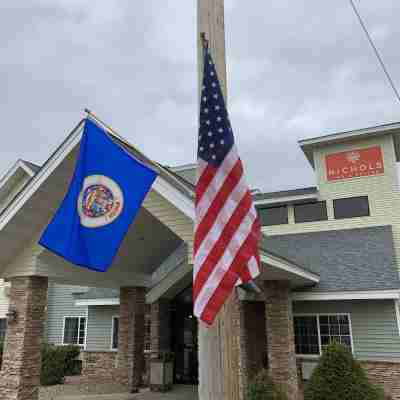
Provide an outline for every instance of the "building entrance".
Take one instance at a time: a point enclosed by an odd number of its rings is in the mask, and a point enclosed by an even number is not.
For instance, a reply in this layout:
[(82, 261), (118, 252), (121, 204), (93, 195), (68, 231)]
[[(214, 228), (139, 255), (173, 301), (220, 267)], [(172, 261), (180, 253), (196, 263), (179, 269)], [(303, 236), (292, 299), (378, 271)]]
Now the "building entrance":
[(176, 384), (198, 384), (198, 331), (197, 320), (193, 315), (192, 287), (189, 287), (179, 294), (172, 302), (172, 349), (175, 355), (174, 372), (174, 379)]

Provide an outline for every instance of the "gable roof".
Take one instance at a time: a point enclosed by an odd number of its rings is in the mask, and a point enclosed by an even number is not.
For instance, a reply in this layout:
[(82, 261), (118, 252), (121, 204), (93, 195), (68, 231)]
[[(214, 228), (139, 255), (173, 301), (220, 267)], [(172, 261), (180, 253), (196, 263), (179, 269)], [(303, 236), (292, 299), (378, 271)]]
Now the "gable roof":
[[(194, 208), (193, 203), (194, 195), (193, 186), (183, 179), (179, 179), (166, 168), (148, 158), (136, 148), (114, 132), (109, 130), (107, 127), (101, 124), (116, 141), (135, 157), (139, 160), (157, 171), (159, 175), (153, 185), (153, 188), (175, 205), (190, 218), (194, 220)], [(62, 143), (46, 161), (36, 174), (32, 171), (33, 179), (18, 193), (16, 197), (0, 214), (0, 230), (7, 224), (25, 203), (36, 191), (47, 178), (79, 143), (83, 132), (83, 128), (85, 119), (82, 119)], [(21, 165), (25, 165), (24, 161), (20, 160)]]
[(271, 250), (300, 264), (320, 275), (320, 282), (309, 290), (323, 292), (335, 291), (374, 290), (400, 289), (399, 273), (396, 268), (391, 225), (364, 228), (271, 236), (263, 239), (262, 247)]
[(315, 168), (314, 161), (314, 156), (313, 152), (314, 148), (328, 145), (336, 143), (348, 142), (365, 138), (387, 135), (393, 135), (396, 158), (396, 161), (400, 161), (400, 122), (395, 122), (366, 128), (335, 133), (317, 137), (301, 140), (298, 142), (302, 150), (313, 168)]

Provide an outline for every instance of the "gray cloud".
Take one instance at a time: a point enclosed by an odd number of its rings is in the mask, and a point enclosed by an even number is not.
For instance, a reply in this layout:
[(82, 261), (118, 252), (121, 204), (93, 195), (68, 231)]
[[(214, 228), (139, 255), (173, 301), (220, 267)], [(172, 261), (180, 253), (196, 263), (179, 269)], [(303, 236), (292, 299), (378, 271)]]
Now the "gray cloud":
[[(87, 0), (26, 0), (22, 2), (1, 2), (0, 7), (0, 89), (0, 108), (2, 123), (0, 175), (20, 156), (41, 164), (81, 117), (85, 106), (93, 109), (123, 135), (154, 159), (170, 165), (195, 161), (197, 127), (196, 1), (167, 0), (163, 2), (152, 0), (143, 1), (113, 0), (95, 2)], [(399, 108), (360, 29), (347, 0), (329, 2), (276, 0), (252, 3), (236, 0), (226, 0), (226, 18), (229, 90), (229, 105), (233, 127), (251, 184), (267, 190), (274, 190), (313, 184), (313, 173), (297, 145), (297, 139), (389, 122), (397, 119)], [(400, 61), (397, 46), (400, 33), (398, 22), (400, 6), (396, 0), (364, 0), (357, 2), (396, 82), (400, 85), (400, 77), (396, 67)]]

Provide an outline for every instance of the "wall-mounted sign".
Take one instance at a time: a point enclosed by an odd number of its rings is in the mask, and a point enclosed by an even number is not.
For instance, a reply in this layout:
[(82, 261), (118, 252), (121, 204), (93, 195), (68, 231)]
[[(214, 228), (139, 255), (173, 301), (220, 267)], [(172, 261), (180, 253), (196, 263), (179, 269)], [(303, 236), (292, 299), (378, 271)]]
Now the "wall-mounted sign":
[(384, 173), (384, 168), (381, 148), (380, 146), (370, 147), (370, 148), (354, 150), (326, 155), (326, 172), (328, 181), (333, 181), (358, 177), (375, 175)]

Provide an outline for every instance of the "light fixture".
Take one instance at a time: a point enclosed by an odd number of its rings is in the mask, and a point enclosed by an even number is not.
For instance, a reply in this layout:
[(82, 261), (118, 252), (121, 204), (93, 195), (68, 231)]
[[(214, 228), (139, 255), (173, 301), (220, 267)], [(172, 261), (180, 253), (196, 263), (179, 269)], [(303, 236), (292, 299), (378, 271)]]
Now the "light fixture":
[(6, 314), (7, 319), (8, 323), (11, 323), (16, 321), (17, 315), (17, 311), (15, 307), (16, 306), (10, 306), (10, 307), (7, 313)]

